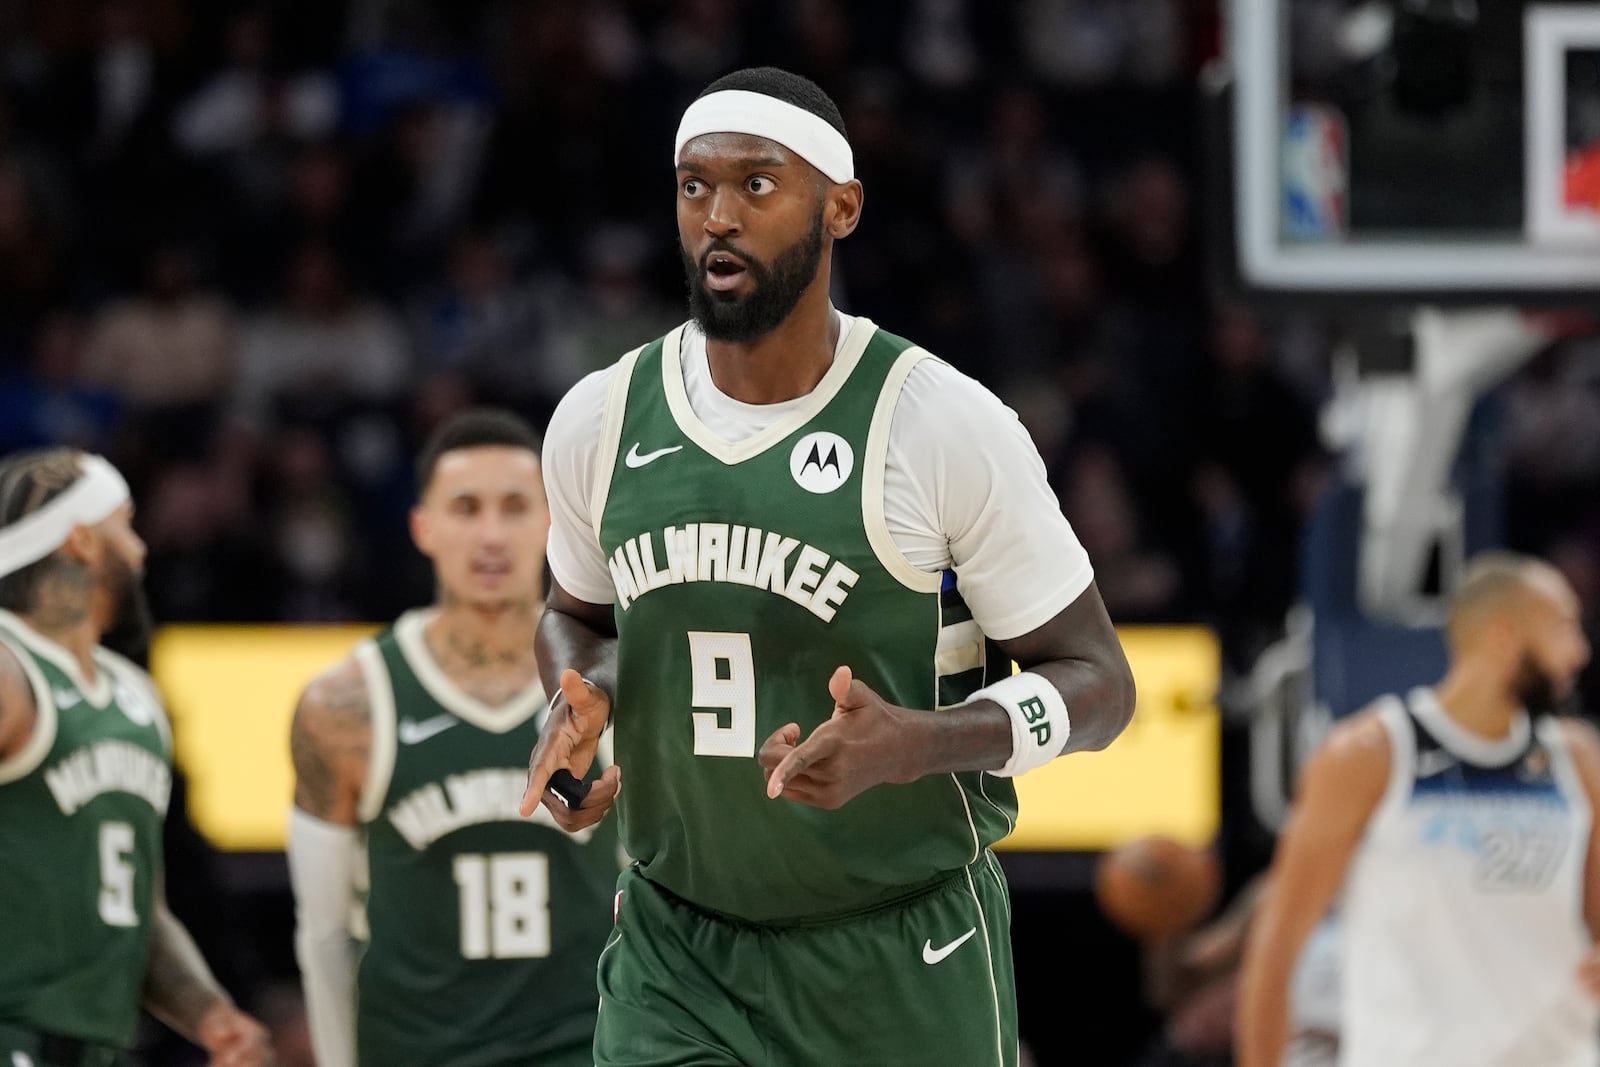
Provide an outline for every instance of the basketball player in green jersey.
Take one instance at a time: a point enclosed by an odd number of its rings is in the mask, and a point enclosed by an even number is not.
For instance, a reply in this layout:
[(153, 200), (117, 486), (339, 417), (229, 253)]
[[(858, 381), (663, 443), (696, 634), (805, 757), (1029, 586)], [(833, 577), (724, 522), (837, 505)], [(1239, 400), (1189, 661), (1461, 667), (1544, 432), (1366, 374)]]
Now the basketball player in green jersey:
[[(600, 960), (597, 1065), (1016, 1064), (1017, 1042), (1007, 890), (988, 846), (1009, 832), (1017, 809), (1011, 778), (1069, 751), (1107, 746), (1132, 717), (1133, 681), (1083, 551), (1046, 484), (1042, 461), (1015, 416), (981, 386), (907, 341), (829, 303), (831, 245), (856, 229), (864, 199), (837, 107), (814, 84), (767, 67), (718, 80), (685, 111), (677, 136), (677, 217), (693, 320), (574, 386), (551, 419), (544, 462), (553, 521), (549, 552), (556, 583), (537, 633), (541, 670), (561, 695), (532, 755), (524, 813), (545, 807), (565, 826), (591, 826), (616, 801), (625, 845), (638, 862), (621, 876), (617, 925)], [(584, 776), (608, 720), (614, 725), (616, 765), (574, 810), (548, 788), (558, 771)]]
[(17, 454), (0, 463), (0, 856), (0, 1062), (9, 1067), (109, 1067), (134, 1040), (141, 1006), (204, 1047), (217, 1067), (247, 1067), (271, 1061), (265, 1030), (235, 1006), (211, 974), (185, 929), (167, 908), (161, 867), (162, 835), (170, 788), (170, 739), (165, 716), (148, 675), (99, 643), (104, 633), (137, 613), (145, 547), (130, 525), (132, 506), (124, 479), (105, 459), (66, 449)]
[[(608, 826), (566, 834), (547, 819), (529, 824), (516, 811), (526, 775), (521, 765), (547, 703), (532, 650), (539, 615), (548, 520), (535, 433), (509, 413), (481, 409), (462, 413), (440, 426), (419, 460), (420, 500), (410, 520), (414, 541), (433, 564), (439, 594), (434, 606), (407, 614), (307, 688), (293, 720), (292, 748), (297, 780), (289, 853), (298, 909), (297, 942), (318, 1064), (442, 1067), (589, 1066), (596, 1007), (594, 964), (609, 928), (619, 863), (615, 831)], [(358, 964), (354, 934), (367, 944)]]

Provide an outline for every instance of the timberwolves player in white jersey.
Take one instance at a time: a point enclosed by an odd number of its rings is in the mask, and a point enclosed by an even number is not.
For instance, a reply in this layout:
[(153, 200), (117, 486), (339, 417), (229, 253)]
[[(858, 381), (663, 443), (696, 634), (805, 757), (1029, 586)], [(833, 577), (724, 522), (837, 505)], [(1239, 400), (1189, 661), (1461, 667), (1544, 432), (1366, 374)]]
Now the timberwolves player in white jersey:
[(1575, 595), (1555, 569), (1533, 559), (1496, 553), (1470, 565), (1452, 605), (1448, 630), (1452, 664), (1439, 685), (1384, 699), (1338, 726), (1304, 769), (1295, 813), (1279, 844), (1269, 893), (1253, 931), (1241, 984), (1238, 1043), (1241, 1067), (1278, 1067), (1284, 1053), (1291, 971), (1309, 934), (1342, 890), (1340, 1064), (1344, 1067), (1600, 1067), (1600, 993), (1593, 943), (1600, 920), (1600, 863), (1593, 818), (1600, 787), (1600, 737), (1586, 724), (1545, 714), (1567, 695), (1589, 656)]

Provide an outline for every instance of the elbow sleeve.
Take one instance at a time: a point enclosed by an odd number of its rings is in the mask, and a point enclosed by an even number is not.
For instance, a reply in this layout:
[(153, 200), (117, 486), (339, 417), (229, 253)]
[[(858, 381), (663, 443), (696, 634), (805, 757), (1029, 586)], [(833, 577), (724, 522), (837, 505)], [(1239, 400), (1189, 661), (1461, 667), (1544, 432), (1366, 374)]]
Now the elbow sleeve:
[(355, 828), (331, 824), (297, 808), (291, 813), (288, 844), (290, 878), (296, 902), (296, 956), (301, 972), (308, 1021), (319, 1067), (355, 1067), (355, 1029), (357, 945), (350, 934), (349, 922), (356, 898), (356, 876), (359, 860), (359, 837)]

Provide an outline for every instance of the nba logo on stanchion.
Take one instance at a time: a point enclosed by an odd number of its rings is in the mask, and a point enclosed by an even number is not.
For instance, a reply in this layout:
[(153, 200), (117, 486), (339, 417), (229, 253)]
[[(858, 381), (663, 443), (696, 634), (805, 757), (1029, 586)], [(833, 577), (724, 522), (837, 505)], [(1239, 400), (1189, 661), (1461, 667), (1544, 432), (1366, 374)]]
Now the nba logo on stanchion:
[(1326, 105), (1299, 105), (1290, 109), (1285, 122), (1282, 151), (1283, 223), (1286, 239), (1324, 241), (1343, 238), (1348, 231), (1348, 134), (1342, 114)]

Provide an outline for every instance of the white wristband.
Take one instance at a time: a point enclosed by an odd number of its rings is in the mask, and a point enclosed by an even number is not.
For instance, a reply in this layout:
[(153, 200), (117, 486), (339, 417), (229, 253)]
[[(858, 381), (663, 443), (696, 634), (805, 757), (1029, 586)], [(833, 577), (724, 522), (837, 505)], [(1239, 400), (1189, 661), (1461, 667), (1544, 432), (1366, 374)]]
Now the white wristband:
[(1013, 748), (1010, 758), (1003, 766), (987, 773), (1003, 777), (1015, 777), (1049, 762), (1062, 752), (1070, 734), (1070, 723), (1066, 704), (1056, 687), (1043, 676), (1030, 672), (1021, 672), (972, 693), (967, 702), (989, 699), (1004, 708), (1011, 721)]

